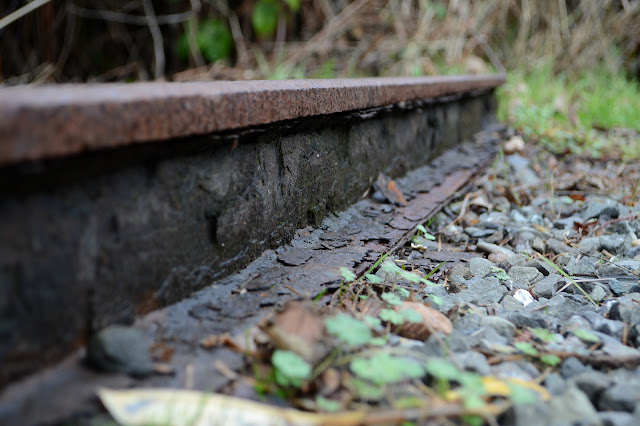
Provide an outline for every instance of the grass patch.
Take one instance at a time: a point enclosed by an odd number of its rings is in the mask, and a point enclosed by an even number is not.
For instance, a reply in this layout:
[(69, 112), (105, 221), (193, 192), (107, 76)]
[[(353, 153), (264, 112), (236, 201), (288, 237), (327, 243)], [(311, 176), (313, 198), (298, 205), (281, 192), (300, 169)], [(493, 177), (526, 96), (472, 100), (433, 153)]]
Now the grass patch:
[(507, 83), (499, 89), (499, 118), (520, 131), (530, 140), (538, 142), (554, 152), (571, 152), (594, 157), (609, 156), (631, 160), (640, 158), (640, 85), (636, 82), (629, 81), (622, 75), (603, 70), (588, 71), (575, 78), (569, 78), (564, 74), (553, 74), (551, 66), (543, 66), (527, 72), (515, 71), (509, 74)]

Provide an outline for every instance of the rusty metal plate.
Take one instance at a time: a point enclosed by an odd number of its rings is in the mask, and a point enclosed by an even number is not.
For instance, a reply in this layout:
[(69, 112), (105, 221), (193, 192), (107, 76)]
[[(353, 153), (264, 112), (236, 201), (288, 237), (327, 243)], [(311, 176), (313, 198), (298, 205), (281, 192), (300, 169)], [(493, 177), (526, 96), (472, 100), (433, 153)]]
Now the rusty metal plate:
[(493, 89), (506, 81), (503, 74), (490, 75), (312, 80), (160, 83), (65, 85), (37, 87), (17, 87), (0, 89), (0, 166), (24, 161), (45, 159), (144, 142), (157, 141), (236, 129), (294, 119), (383, 106), (409, 101), (455, 95), (481, 90)]

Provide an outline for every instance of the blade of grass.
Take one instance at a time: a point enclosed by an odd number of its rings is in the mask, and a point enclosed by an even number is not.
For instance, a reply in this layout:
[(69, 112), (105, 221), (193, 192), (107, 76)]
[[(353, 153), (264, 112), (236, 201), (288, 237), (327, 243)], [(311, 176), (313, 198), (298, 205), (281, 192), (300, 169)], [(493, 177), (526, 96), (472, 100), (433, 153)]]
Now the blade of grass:
[(426, 278), (427, 280), (441, 267), (447, 262), (442, 262), (439, 264), (425, 276), (425, 280)]
[(562, 275), (568, 279), (569, 279), (571, 283), (581, 291), (585, 296), (594, 306), (598, 306), (598, 305), (588, 294), (582, 287), (578, 284), (564, 271), (554, 263), (552, 262), (548, 259), (540, 255), (538, 255), (538, 257), (550, 265), (554, 268)]

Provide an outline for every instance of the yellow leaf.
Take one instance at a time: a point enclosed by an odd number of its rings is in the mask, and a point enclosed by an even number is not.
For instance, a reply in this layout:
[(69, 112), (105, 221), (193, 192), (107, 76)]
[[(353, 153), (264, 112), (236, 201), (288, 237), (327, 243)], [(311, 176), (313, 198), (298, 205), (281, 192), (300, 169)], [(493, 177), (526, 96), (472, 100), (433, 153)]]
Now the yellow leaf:
[(310, 413), (292, 409), (278, 407), (233, 397), (217, 394), (175, 389), (147, 389), (113, 390), (102, 388), (97, 391), (103, 404), (118, 423), (127, 426), (149, 425), (194, 426), (225, 425), (253, 425), (257, 424), (273, 426), (280, 425), (316, 425), (327, 424), (347, 426), (361, 424), (365, 416), (364, 412), (322, 413)]
[(550, 400), (551, 396), (547, 390), (543, 387), (534, 382), (516, 378), (509, 378), (502, 380), (493, 376), (487, 376), (482, 378), (485, 389), (490, 396), (502, 396), (506, 397), (510, 396), (510, 391), (509, 384), (519, 385), (520, 386), (536, 392), (544, 401)]

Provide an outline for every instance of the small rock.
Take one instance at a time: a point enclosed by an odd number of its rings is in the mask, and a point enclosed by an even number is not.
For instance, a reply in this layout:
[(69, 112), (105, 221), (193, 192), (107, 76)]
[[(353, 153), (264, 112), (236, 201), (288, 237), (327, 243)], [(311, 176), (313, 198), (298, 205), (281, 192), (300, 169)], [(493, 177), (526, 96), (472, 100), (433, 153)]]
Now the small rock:
[(601, 351), (605, 353), (614, 357), (636, 357), (640, 356), (640, 352), (636, 349), (629, 346), (624, 345), (621, 341), (606, 334), (596, 331), (592, 331), (592, 333), (599, 337), (603, 344)]
[(600, 314), (593, 312), (586, 312), (581, 314), (590, 321), (593, 325), (593, 329), (597, 331), (613, 337), (619, 340), (623, 339), (622, 338), (622, 333), (624, 328), (624, 324), (622, 321), (605, 318)]
[(493, 235), (496, 231), (491, 229), (486, 229), (475, 227), (466, 227), (465, 229), (464, 227), (464, 232), (473, 238), (485, 238)]
[(450, 275), (450, 279), (451, 283), (452, 284), (457, 287), (466, 285), (466, 280), (463, 275), (459, 275), (455, 274), (457, 275)]
[(550, 424), (559, 425), (571, 425), (575, 424), (590, 425), (601, 425), (601, 422), (595, 409), (587, 396), (580, 390), (575, 387), (569, 387), (564, 393), (558, 396), (554, 396), (549, 403), (550, 407), (549, 418), (552, 420)]
[(545, 253), (546, 251), (547, 246), (545, 241), (541, 238), (540, 237), (536, 237), (531, 243), (531, 247), (539, 253)]
[(512, 256), (511, 256), (507, 259), (507, 263), (512, 267), (519, 266), (523, 266), (525, 265), (527, 261), (527, 257), (521, 254), (516, 254)]
[(640, 275), (640, 261), (636, 260), (624, 260), (614, 263), (616, 264), (605, 263), (597, 265), (598, 274), (601, 276), (622, 275)]
[(525, 147), (525, 143), (523, 139), (520, 135), (513, 135), (508, 141), (504, 142), (503, 149), (505, 154), (509, 155), (514, 153), (523, 151)]
[(607, 410), (633, 412), (636, 406), (640, 404), (640, 384), (616, 384), (604, 391), (599, 399), (598, 406), (603, 411)]
[(448, 277), (461, 276), (466, 280), (470, 279), (474, 276), (473, 275), (471, 271), (468, 267), (461, 264), (456, 264), (451, 270)]
[(500, 303), (501, 307), (506, 311), (519, 311), (525, 308), (524, 307), (524, 306), (512, 296), (510, 295), (505, 295)]
[(619, 320), (627, 323), (633, 325), (640, 323), (640, 293), (630, 293), (619, 298), (612, 306), (610, 310), (610, 319)]
[(630, 413), (618, 411), (602, 411), (597, 413), (603, 426), (633, 426), (637, 424), (634, 419), (634, 416)]
[(547, 310), (547, 314), (556, 318), (562, 321), (574, 315), (584, 312), (585, 306), (566, 297), (561, 294), (558, 294), (549, 300), (549, 306)]
[(493, 316), (486, 316), (481, 319), (480, 325), (484, 327), (488, 327), (493, 329), (501, 335), (511, 340), (512, 339), (516, 329), (515, 325), (506, 319), (501, 317)]
[(608, 292), (602, 284), (596, 283), (596, 284), (593, 289), (590, 293), (590, 297), (595, 301), (593, 302), (599, 303), (605, 298), (608, 296)]
[(595, 275), (596, 270), (594, 264), (594, 260), (589, 258), (584, 257), (579, 259), (574, 257), (569, 263), (565, 265), (564, 269), (568, 274), (573, 276), (578, 275), (585, 275), (590, 276)]
[(510, 277), (513, 281), (525, 284), (531, 284), (542, 279), (543, 275), (535, 267), (519, 266), (513, 266), (508, 273)]
[(592, 198), (583, 204), (582, 217), (585, 221), (592, 218), (598, 218), (601, 216), (605, 215), (611, 218), (617, 218), (619, 215), (619, 206), (617, 202), (607, 199), (603, 198), (599, 199), (594, 199)]
[(622, 281), (613, 279), (608, 283), (609, 287), (612, 292), (615, 296), (621, 296), (627, 294), (627, 293), (640, 292), (640, 284), (638, 280), (630, 281)]
[(495, 264), (499, 264), (507, 260), (508, 256), (506, 254), (502, 253), (492, 253), (488, 255), (488, 260)]
[(535, 301), (529, 292), (523, 289), (519, 289), (513, 294), (514, 299), (521, 303), (525, 308), (529, 305)]
[(578, 245), (579, 249), (590, 254), (594, 254), (601, 250), (600, 237), (588, 237), (582, 239)]
[(478, 348), (486, 350), (491, 350), (492, 346), (498, 345), (505, 346), (509, 344), (509, 340), (496, 332), (494, 329), (490, 328), (483, 327), (478, 330), (468, 335), (467, 339), (470, 346), (474, 348)]
[(640, 255), (640, 246), (634, 246), (633, 248), (629, 250), (626, 254), (627, 257), (634, 259), (638, 256)]
[(530, 160), (517, 154), (513, 154), (506, 157), (507, 161), (512, 168), (518, 182), (522, 184), (529, 185), (535, 185), (539, 183), (540, 179), (537, 175), (529, 166)]
[(521, 379), (529, 381), (539, 376), (539, 371), (531, 363), (524, 361), (514, 362), (516, 361), (507, 361), (490, 367), (493, 374), (494, 375), (501, 379), (514, 378)]
[(90, 341), (87, 350), (87, 355), (91, 364), (105, 371), (125, 373), (134, 376), (145, 376), (153, 373), (153, 363), (149, 348), (149, 342), (145, 335), (137, 328), (114, 325), (106, 328), (97, 333)]
[(514, 222), (519, 223), (528, 223), (528, 219), (521, 213), (516, 209), (513, 209), (509, 214), (509, 216)]
[(604, 235), (600, 237), (600, 244), (602, 248), (610, 253), (615, 254), (621, 253), (627, 250), (625, 245), (626, 239), (623, 235), (616, 234), (614, 235)]
[(558, 275), (553, 274), (546, 277), (539, 281), (535, 283), (533, 287), (532, 292), (535, 297), (541, 297), (550, 298), (554, 296), (556, 291), (560, 286), (564, 284), (563, 278)]
[(550, 412), (549, 405), (542, 401), (539, 400), (532, 403), (526, 404), (514, 404), (512, 408), (505, 414), (505, 418), (501, 420), (500, 424), (519, 426), (544, 426), (552, 424), (550, 416)]
[(574, 255), (578, 254), (577, 250), (554, 238), (549, 238), (546, 243), (549, 250), (556, 254), (567, 253)]
[(571, 381), (581, 390), (586, 394), (593, 403), (597, 403), (601, 393), (611, 385), (613, 381), (607, 374), (597, 371), (584, 371), (571, 377)]
[(484, 376), (490, 374), (490, 368), (485, 356), (480, 353), (476, 351), (471, 350), (460, 353), (455, 353), (454, 358), (463, 370), (474, 372)]
[(538, 313), (532, 313), (520, 311), (511, 311), (503, 314), (502, 316), (504, 317), (514, 324), (519, 327), (540, 328), (548, 328), (549, 324), (547, 320), (547, 317), (542, 314)]
[(500, 302), (505, 292), (504, 288), (496, 278), (487, 278), (483, 279), (476, 277), (474, 277), (466, 282), (467, 289), (455, 295), (458, 301), (463, 303), (484, 304), (495, 302)]
[(486, 259), (479, 257), (474, 257), (469, 262), (469, 268), (474, 277), (485, 278), (491, 271), (492, 266), (493, 266), (492, 262)]
[(573, 315), (565, 320), (562, 326), (560, 331), (566, 334), (574, 331), (578, 329), (590, 330), (592, 326), (591, 322), (586, 318), (580, 315)]
[(566, 391), (567, 385), (566, 381), (557, 373), (550, 373), (546, 378), (544, 384), (547, 389), (551, 394), (555, 395), (559, 395)]
[(481, 240), (479, 240), (475, 246), (480, 250), (489, 253), (502, 253), (508, 256), (512, 256), (516, 254), (509, 249), (498, 245), (494, 244)]
[(569, 357), (563, 361), (560, 369), (560, 373), (564, 379), (568, 379), (579, 374), (584, 373), (590, 371), (590, 368), (586, 366), (575, 357)]

